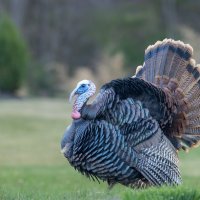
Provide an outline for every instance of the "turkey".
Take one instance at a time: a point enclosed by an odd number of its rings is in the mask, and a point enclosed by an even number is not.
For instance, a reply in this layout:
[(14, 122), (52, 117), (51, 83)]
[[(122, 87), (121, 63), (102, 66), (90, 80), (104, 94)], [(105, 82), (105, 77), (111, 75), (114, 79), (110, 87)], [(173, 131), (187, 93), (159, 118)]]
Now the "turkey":
[(71, 125), (67, 128), (61, 141), (61, 151), (73, 167), (83, 174), (93, 179), (100, 179), (107, 182), (110, 188), (117, 183), (134, 188), (144, 188), (150, 186), (173, 185), (181, 184), (181, 178), (178, 165), (178, 151), (182, 149), (187, 150), (192, 147), (197, 146), (200, 140), (200, 68), (192, 58), (193, 50), (191, 46), (180, 41), (175, 41), (171, 39), (156, 42), (154, 45), (148, 47), (145, 52), (144, 64), (136, 69), (135, 76), (122, 79), (117, 79), (103, 85), (92, 104), (87, 104), (88, 99), (95, 94), (96, 88), (94, 83), (89, 80), (84, 80), (78, 83), (76, 87), (70, 95), (70, 99), (75, 98), (73, 106), (72, 115), (73, 120)]

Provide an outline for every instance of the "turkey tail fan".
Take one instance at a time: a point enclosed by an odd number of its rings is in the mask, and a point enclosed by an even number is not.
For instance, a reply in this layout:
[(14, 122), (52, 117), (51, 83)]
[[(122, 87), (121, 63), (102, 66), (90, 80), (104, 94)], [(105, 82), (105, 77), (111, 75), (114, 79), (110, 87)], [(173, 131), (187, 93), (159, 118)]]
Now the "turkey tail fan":
[[(138, 78), (140, 78), (144, 79), (145, 75), (145, 71), (144, 67), (140, 65), (140, 67), (139, 65), (136, 69), (136, 74)], [(133, 77), (135, 77), (134, 75)]]
[(144, 80), (152, 83), (163, 90), (169, 96), (175, 99), (177, 105), (177, 109), (174, 113), (173, 121), (170, 130), (166, 134), (177, 149), (182, 149), (186, 150), (190, 147), (197, 146), (199, 142), (200, 138), (200, 65), (196, 65), (195, 61), (192, 57), (193, 53), (193, 50), (191, 46), (180, 41), (175, 41), (171, 39), (164, 39), (163, 41), (159, 41), (152, 45), (147, 48), (145, 52), (145, 61), (143, 67), (138, 67), (137, 71), (135, 76)]
[(169, 79), (174, 78), (176, 78), (178, 82), (179, 81), (184, 72), (184, 68), (189, 64), (191, 56), (193, 51), (191, 46), (187, 45), (180, 41), (175, 41), (171, 39), (164, 39), (166, 40), (156, 42), (154, 45), (148, 47), (145, 52), (145, 60), (144, 64), (145, 74), (145, 80), (152, 83), (156, 83), (157, 79), (159, 78), (168, 77)]

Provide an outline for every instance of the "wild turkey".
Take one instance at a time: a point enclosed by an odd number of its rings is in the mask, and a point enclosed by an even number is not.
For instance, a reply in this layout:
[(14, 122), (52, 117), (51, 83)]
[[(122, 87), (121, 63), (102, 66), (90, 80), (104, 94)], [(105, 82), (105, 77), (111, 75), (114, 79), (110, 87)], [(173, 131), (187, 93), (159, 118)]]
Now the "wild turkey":
[(86, 176), (99, 179), (106, 181), (111, 186), (118, 183), (131, 187), (159, 186), (164, 184), (171, 185), (181, 184), (181, 178), (178, 166), (178, 161), (177, 152), (181, 149), (185, 150), (197, 145), (200, 139), (200, 68), (192, 58), (193, 50), (191, 46), (180, 41), (175, 41), (171, 39), (164, 39), (166, 40), (156, 42), (153, 46), (149, 46), (145, 52), (145, 60), (143, 66), (139, 66), (136, 71), (136, 75), (128, 78), (114, 80), (102, 86), (102, 87), (94, 102), (90, 105), (86, 104), (88, 100), (95, 92), (96, 88), (92, 81), (86, 80), (79, 82), (69, 98), (76, 96), (72, 113), (73, 122), (66, 130), (61, 142), (61, 148), (64, 155), (72, 166)]

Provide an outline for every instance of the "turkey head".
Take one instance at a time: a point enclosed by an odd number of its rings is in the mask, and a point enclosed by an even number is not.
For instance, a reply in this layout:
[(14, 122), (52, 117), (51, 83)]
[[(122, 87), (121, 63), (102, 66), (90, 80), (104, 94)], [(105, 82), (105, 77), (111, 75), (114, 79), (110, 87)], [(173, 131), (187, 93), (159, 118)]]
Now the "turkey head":
[(75, 102), (74, 100), (73, 108), (71, 116), (74, 119), (79, 119), (81, 117), (81, 113), (80, 112), (83, 106), (88, 100), (90, 97), (94, 95), (96, 91), (96, 87), (94, 83), (92, 81), (88, 80), (83, 80), (79, 82), (78, 83), (74, 90), (71, 92), (69, 100), (71, 102), (73, 97), (75, 97)]

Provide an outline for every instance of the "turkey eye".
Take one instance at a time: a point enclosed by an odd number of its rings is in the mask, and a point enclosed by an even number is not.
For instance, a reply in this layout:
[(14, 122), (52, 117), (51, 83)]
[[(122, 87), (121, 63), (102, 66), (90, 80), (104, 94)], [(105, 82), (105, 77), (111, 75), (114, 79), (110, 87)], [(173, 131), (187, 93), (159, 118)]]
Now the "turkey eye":
[(84, 84), (80, 86), (82, 87), (83, 88), (87, 85)]

